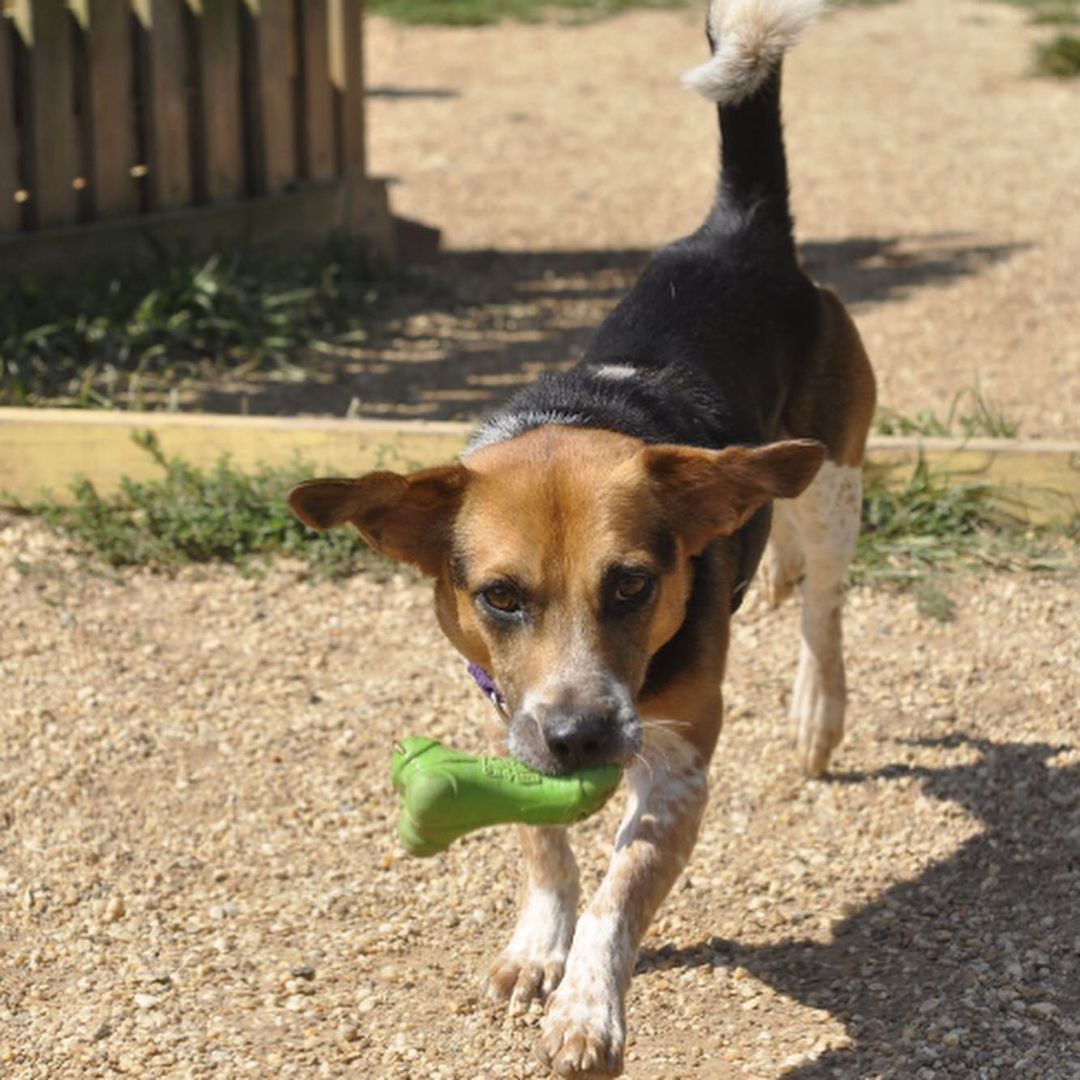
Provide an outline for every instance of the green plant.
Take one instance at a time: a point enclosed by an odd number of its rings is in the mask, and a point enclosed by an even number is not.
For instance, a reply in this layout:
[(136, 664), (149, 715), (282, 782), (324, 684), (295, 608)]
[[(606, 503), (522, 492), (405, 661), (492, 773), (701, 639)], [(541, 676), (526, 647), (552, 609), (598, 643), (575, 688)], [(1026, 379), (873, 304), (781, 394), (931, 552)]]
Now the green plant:
[(225, 456), (205, 471), (176, 458), (167, 458), (153, 432), (136, 432), (131, 439), (160, 466), (162, 476), (146, 482), (123, 478), (118, 494), (104, 497), (84, 478), (72, 485), (73, 503), (67, 504), (50, 498), (22, 509), (41, 514), (50, 527), (85, 543), (109, 566), (146, 565), (169, 568), (186, 563), (225, 561), (254, 570), (269, 557), (284, 555), (302, 560), (316, 577), (341, 578), (360, 569), (381, 570), (389, 565), (349, 529), (314, 534), (295, 519), (284, 501), (290, 486), (311, 476), (314, 470), (300, 461), (288, 469), (261, 467), (249, 475), (237, 470)]
[[(1035, 43), (1033, 67), (1036, 74), (1054, 77), (1074, 77), (1080, 75), (1080, 37), (1063, 31), (1050, 41)], [(1016, 6), (1022, 7), (1030, 12), (1029, 22), (1037, 25), (1068, 27), (1080, 25), (1080, 0), (1008, 0)]]
[(954, 397), (944, 420), (931, 410), (923, 410), (911, 417), (885, 407), (879, 409), (874, 425), (875, 433), (883, 435), (920, 435), (930, 437), (965, 437), (1016, 438), (1019, 433), (1019, 424), (1008, 417), (984, 395), (977, 385), (958, 392)]
[(1055, 77), (1074, 77), (1080, 75), (1080, 36), (1062, 33), (1049, 42), (1037, 45), (1035, 56), (1035, 68), (1038, 73)]
[(365, 337), (365, 317), (380, 294), (366, 247), (335, 242), (285, 258), (248, 253), (163, 264), (140, 273), (83, 274), (74, 282), (7, 281), (0, 289), (0, 404), (56, 404), (72, 406), (158, 405), (185, 380), (210, 373), (274, 370), (284, 377), (302, 377), (321, 343), (352, 343)]
[(849, 578), (855, 583), (879, 583), (924, 589), (920, 608), (936, 617), (948, 617), (952, 610), (928, 589), (939, 591), (938, 583), (943, 575), (960, 568), (985, 567), (1007, 570), (1051, 571), (1075, 568), (1075, 524), (1060, 529), (1032, 528), (1007, 510), (1006, 492), (984, 483), (954, 483), (935, 476), (921, 457), (905, 486), (891, 487), (872, 472), (867, 473), (862, 512), (862, 529)]

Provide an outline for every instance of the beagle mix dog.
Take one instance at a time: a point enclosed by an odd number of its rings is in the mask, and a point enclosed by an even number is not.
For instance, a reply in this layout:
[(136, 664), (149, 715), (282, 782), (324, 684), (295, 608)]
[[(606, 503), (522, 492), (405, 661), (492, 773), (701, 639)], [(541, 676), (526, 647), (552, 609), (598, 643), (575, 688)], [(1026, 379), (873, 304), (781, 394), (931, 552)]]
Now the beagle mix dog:
[(538, 1054), (562, 1076), (617, 1075), (623, 1066), (626, 996), (642, 934), (692, 852), (706, 802), (707, 770), (721, 729), (721, 686), (731, 618), (760, 562), (765, 596), (774, 604), (800, 587), (802, 646), (792, 701), (799, 764), (807, 776), (821, 775), (843, 734), (845, 699), (841, 622), (843, 578), (859, 531), (862, 457), (876, 396), (873, 375), (856, 329), (836, 296), (811, 282), (800, 269), (793, 240), (780, 112), (781, 55), (818, 13), (821, 0), (713, 0), (706, 25), (713, 56), (685, 80), (718, 106), (723, 163), (715, 204), (697, 232), (662, 249), (600, 328), (579, 367), (538, 380), (482, 424), (459, 462), (409, 475), (379, 472), (353, 480), (314, 480), (289, 494), (294, 513), (315, 529), (350, 523), (378, 550), (435, 578), (435, 610), (442, 629), (465, 657), (491, 674), (506, 703), (500, 749), (551, 775), (611, 761), (624, 766), (629, 801), (606, 877), (579, 917), (578, 871), (563, 828), (521, 828), (525, 891), (516, 930), (488, 974), (489, 993), (518, 1007), (536, 997), (547, 1001)]

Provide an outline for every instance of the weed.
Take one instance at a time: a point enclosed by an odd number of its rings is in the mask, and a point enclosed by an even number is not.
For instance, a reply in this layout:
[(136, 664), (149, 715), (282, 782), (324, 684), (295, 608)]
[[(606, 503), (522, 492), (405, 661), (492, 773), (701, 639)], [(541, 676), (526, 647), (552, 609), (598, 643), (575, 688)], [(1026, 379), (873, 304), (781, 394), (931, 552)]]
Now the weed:
[[(1075, 523), (1062, 529), (1033, 529), (1003, 509), (1003, 492), (986, 483), (949, 484), (933, 474), (922, 457), (905, 486), (893, 490), (869, 472), (864, 495), (861, 532), (850, 576), (855, 583), (876, 583), (937, 590), (941, 575), (960, 568), (1048, 571), (1076, 569)], [(949, 612), (938, 597), (927, 591), (920, 608), (945, 615)]]
[(118, 404), (139, 408), (155, 402), (185, 379), (209, 372), (275, 370), (287, 375), (300, 376), (312, 350), (325, 342), (354, 342), (364, 337), (364, 317), (379, 294), (367, 248), (335, 242), (286, 259), (248, 253), (165, 265), (142, 274), (84, 275), (66, 285), (50, 281), (48, 287), (29, 279), (10, 280), (0, 287), (0, 405), (50, 404), (109, 407)]
[(920, 435), (930, 437), (948, 437), (959, 436), (970, 438), (979, 436), (995, 438), (1016, 438), (1019, 433), (1019, 424), (1008, 417), (982, 394), (981, 389), (977, 386), (956, 393), (944, 420), (931, 410), (924, 410), (910, 417), (888, 408), (880, 409), (875, 419), (874, 432), (883, 435)]
[(1065, 33), (1057, 35), (1052, 41), (1036, 45), (1035, 66), (1037, 73), (1055, 77), (1074, 77), (1080, 75), (1080, 37)]
[(955, 604), (948, 595), (938, 586), (929, 582), (925, 582), (915, 588), (916, 611), (921, 616), (939, 622), (949, 622), (955, 617)]
[[(1036, 43), (1034, 47), (1034, 73), (1054, 77), (1074, 77), (1080, 75), (1080, 36), (1063, 32), (1048, 42)], [(1014, 5), (1027, 9), (1030, 13), (1029, 21), (1036, 25), (1067, 27), (1080, 26), (1080, 0), (1010, 0)]]
[(303, 560), (314, 577), (341, 578), (360, 569), (382, 571), (389, 565), (349, 529), (314, 535), (292, 516), (284, 499), (289, 487), (315, 472), (302, 461), (287, 469), (261, 467), (249, 475), (234, 468), (225, 456), (207, 471), (175, 458), (167, 458), (152, 431), (132, 434), (132, 440), (160, 466), (162, 477), (144, 482), (123, 478), (119, 494), (104, 498), (86, 478), (72, 485), (73, 503), (65, 506), (52, 498), (20, 509), (38, 513), (55, 530), (84, 542), (109, 566), (148, 565), (167, 568), (189, 563), (224, 561), (255, 571), (271, 556), (289, 556)]

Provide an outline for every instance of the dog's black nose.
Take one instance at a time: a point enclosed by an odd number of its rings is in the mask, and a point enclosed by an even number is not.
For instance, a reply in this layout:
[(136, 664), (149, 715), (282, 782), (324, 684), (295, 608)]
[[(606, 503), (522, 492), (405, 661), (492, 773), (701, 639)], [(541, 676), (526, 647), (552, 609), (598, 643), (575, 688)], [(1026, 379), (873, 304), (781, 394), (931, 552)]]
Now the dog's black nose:
[(544, 734), (549, 752), (562, 771), (571, 772), (580, 769), (609, 763), (616, 760), (619, 743), (619, 731), (616, 717), (612, 715), (580, 715), (568, 713), (558, 713), (548, 717), (544, 725)]

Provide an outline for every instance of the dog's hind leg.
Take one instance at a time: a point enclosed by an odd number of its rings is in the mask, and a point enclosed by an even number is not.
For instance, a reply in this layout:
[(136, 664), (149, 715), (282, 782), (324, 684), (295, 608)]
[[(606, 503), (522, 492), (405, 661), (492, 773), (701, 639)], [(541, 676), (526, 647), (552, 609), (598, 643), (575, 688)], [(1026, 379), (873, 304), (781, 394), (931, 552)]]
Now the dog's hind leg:
[(803, 494), (790, 505), (805, 563), (805, 573), (801, 583), (801, 650), (791, 709), (796, 724), (799, 765), (805, 774), (814, 778), (826, 770), (831, 753), (843, 737), (846, 696), (842, 625), (845, 573), (854, 553), (859, 531), (862, 486), (860, 467), (826, 462), (817, 478)]
[(768, 544), (758, 572), (759, 588), (767, 604), (774, 609), (791, 595), (803, 576), (805, 565), (805, 559), (800, 540), (792, 500), (777, 499), (773, 504), (772, 521)]
[(831, 753), (843, 737), (846, 691), (843, 650), (842, 616), (844, 576), (856, 548), (861, 518), (861, 466), (876, 399), (873, 374), (857, 331), (838, 298), (830, 290), (822, 289), (818, 340), (802, 382), (787, 406), (784, 429), (791, 434), (820, 439), (828, 448), (828, 459), (815, 479), (797, 500), (782, 505), (780, 517), (793, 524), (804, 562), (801, 586), (801, 650), (791, 709), (796, 724), (799, 763), (806, 776), (819, 776), (827, 767)]
[(523, 1007), (532, 999), (545, 1000), (560, 982), (574, 933), (579, 889), (578, 869), (563, 828), (539, 828), (520, 826), (518, 830), (524, 853), (524, 891), (515, 930), (506, 948), (490, 968), (486, 983), (488, 996), (496, 1000), (509, 1001), (513, 1007)]

